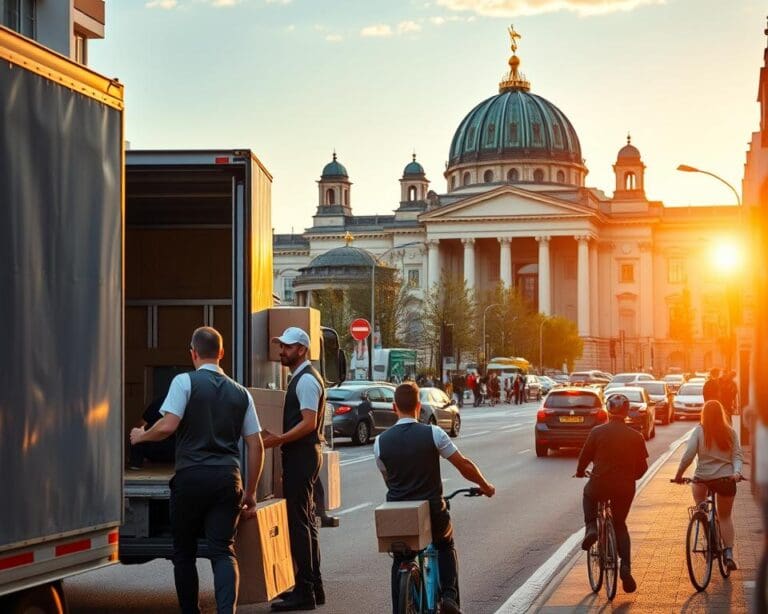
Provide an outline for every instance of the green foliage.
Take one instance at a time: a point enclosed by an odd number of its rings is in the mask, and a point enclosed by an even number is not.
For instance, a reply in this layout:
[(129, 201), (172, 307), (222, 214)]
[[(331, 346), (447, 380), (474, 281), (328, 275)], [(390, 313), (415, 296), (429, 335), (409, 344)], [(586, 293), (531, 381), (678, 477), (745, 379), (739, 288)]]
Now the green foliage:
[[(583, 341), (579, 335), (576, 323), (566, 318), (559, 316), (546, 317), (540, 315), (539, 317), (544, 320), (542, 331), (542, 356), (544, 368), (561, 369), (563, 364), (567, 364), (569, 371), (573, 369), (574, 362), (583, 355)], [(535, 353), (532, 362), (538, 363), (538, 353)]]

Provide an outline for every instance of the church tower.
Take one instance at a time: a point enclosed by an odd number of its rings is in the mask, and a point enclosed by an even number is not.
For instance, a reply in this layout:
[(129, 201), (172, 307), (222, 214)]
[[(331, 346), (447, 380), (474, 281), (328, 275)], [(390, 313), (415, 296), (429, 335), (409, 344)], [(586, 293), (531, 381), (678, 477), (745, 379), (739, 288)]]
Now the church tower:
[(401, 184), (401, 206), (409, 204), (422, 203), (426, 201), (430, 181), (425, 177), (425, 172), (421, 164), (416, 161), (416, 155), (414, 152), (412, 161), (405, 166), (402, 178), (399, 180)]
[(316, 214), (314, 218), (316, 226), (345, 226), (345, 218), (352, 216), (350, 195), (351, 183), (346, 169), (337, 159), (337, 155), (334, 150), (332, 161), (325, 165), (318, 183), (318, 205)]
[(631, 135), (627, 134), (627, 144), (619, 150), (614, 168), (616, 182), (615, 185), (614, 200), (645, 200), (644, 183), (644, 174), (645, 166), (642, 161), (639, 150), (631, 144)]

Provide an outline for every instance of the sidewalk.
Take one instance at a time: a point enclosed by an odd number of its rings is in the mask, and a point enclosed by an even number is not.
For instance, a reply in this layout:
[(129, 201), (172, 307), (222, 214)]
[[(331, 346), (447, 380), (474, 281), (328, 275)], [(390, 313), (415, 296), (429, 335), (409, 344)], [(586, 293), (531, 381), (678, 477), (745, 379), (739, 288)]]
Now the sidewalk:
[[(616, 596), (611, 604), (606, 600), (604, 588), (597, 594), (592, 593), (588, 581), (584, 551), (579, 551), (531, 609), (546, 614), (569, 612), (623, 611), (663, 613), (680, 612), (749, 612), (753, 599), (752, 593), (763, 544), (763, 532), (759, 508), (752, 498), (749, 482), (739, 484), (734, 510), (736, 538), (734, 557), (740, 567), (726, 581), (721, 577), (715, 562), (710, 584), (706, 591), (697, 594), (689, 580), (685, 557), (685, 537), (688, 518), (688, 508), (692, 503), (690, 487), (671, 483), (684, 449), (682, 445), (660, 469), (635, 499), (628, 521), (632, 544), (633, 573), (639, 588), (634, 594), (623, 594), (620, 579)], [(745, 449), (745, 459), (752, 456)], [(685, 474), (692, 475), (693, 466)], [(750, 475), (748, 465), (744, 474)]]

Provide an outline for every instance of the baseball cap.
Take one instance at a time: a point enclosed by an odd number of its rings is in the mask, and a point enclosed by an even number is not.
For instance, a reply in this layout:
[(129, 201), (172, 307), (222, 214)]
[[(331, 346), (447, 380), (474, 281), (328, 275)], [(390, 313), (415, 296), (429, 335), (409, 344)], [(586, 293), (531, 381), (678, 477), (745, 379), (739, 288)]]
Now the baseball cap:
[(287, 345), (299, 344), (309, 348), (310, 346), (310, 339), (308, 334), (302, 329), (298, 327), (290, 327), (285, 330), (281, 336), (272, 338), (272, 343), (281, 343)]

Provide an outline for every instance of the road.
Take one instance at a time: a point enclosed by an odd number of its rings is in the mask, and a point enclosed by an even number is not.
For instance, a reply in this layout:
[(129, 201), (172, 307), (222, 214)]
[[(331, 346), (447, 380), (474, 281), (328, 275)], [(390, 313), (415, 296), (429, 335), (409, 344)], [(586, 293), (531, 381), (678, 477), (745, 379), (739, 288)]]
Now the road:
[[(582, 480), (573, 480), (577, 451), (550, 452), (549, 458), (537, 458), (533, 449), (533, 428), (538, 403), (517, 406), (501, 405), (494, 408), (465, 408), (462, 413), (463, 427), (459, 438), (455, 440), (462, 452), (474, 460), (498, 491), (494, 498), (456, 499), (451, 512), (459, 556), (462, 608), (469, 614), (494, 613), (582, 523), (581, 500)], [(335, 513), (342, 519), (340, 528), (320, 530), (322, 565), (328, 603), (319, 610), (341, 614), (385, 612), (389, 610), (389, 556), (378, 553), (373, 518), (373, 509), (384, 500), (385, 486), (373, 461), (371, 445), (356, 447), (343, 440), (336, 443), (342, 459), (342, 508)], [(171, 562), (154, 561), (143, 565), (125, 567), (118, 565), (68, 579), (65, 586), (71, 614), (120, 613), (159, 613), (177, 610)], [(694, 424), (690, 422), (677, 422), (666, 427), (657, 423), (657, 437), (648, 443), (651, 463)], [(200, 560), (201, 602), (205, 612), (215, 612), (210, 569), (207, 561)], [(467, 485), (456, 470), (447, 462), (442, 465), (445, 492)], [(267, 612), (267, 604), (240, 607), (239, 612)]]

